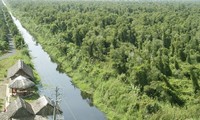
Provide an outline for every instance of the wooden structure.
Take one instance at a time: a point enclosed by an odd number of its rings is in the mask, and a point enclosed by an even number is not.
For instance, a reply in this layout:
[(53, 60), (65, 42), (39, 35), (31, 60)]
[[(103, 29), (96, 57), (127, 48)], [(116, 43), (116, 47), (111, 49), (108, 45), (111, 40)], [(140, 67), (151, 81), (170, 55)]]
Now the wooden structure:
[(30, 104), (23, 100), (22, 98), (18, 97), (15, 101), (8, 105), (10, 106), (7, 107), (7, 111), (6, 113), (9, 118), (13, 118), (17, 119), (22, 117), (26, 117), (33, 116), (34, 114), (34, 113)]
[[(46, 116), (49, 115), (53, 115), (54, 107), (55, 103), (48, 98), (49, 97), (43, 96), (41, 97), (37, 100), (35, 101), (31, 104), (34, 112), (36, 115)], [(59, 107), (57, 107), (58, 109), (58, 114), (62, 113), (62, 112)]]
[[(23, 98), (17, 97), (17, 99), (16, 100), (9, 104), (9, 105), (4, 113), (0, 113), (0, 119), (3, 120), (48, 120), (48, 116), (52, 116), (53, 115), (54, 105), (55, 105), (54, 102), (47, 97), (45, 96), (43, 96), (41, 97), (30, 104), (22, 99)], [(57, 108), (57, 114), (61, 114), (62, 112), (58, 105)]]
[(22, 99), (22, 98), (19, 97), (14, 101), (7, 107), (7, 111), (3, 113), (0, 113), (0, 119), (3, 120), (48, 120), (48, 118), (46, 117), (41, 116), (37, 115), (35, 115), (31, 105)]
[(35, 84), (35, 83), (30, 80), (27, 78), (22, 76), (18, 76), (18, 77), (11, 81), (10, 80), (10, 85), (9, 86), (12, 90), (12, 96), (13, 94), (13, 93), (17, 93), (18, 91), (17, 90), (21, 91), (22, 94), (23, 92), (23, 94), (27, 92), (29, 89), (30, 88), (36, 85)]
[(31, 79), (29, 80), (34, 80), (34, 77), (32, 69), (21, 60), (18, 60), (18, 62), (12, 66), (12, 67), (8, 69), (7, 77), (11, 79), (12, 80), (21, 75), (25, 77)]

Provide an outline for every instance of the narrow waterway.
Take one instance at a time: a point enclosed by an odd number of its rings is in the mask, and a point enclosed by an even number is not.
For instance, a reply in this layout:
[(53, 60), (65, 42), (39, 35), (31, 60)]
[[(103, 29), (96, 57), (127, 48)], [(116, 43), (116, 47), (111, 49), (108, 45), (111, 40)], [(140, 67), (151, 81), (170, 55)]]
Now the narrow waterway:
[(36, 43), (34, 39), (29, 33), (21, 24), (19, 20), (17, 20), (13, 15), (12, 17), (14, 22), (18, 28), (22, 35), (27, 45), (31, 55), (34, 66), (37, 71), (38, 72), (41, 79), (41, 86), (39, 86), (39, 90), (40, 94), (42, 94), (52, 98), (55, 97), (55, 90), (56, 86), (60, 88), (60, 94), (61, 92), (60, 99), (61, 97), (60, 106), (63, 111), (64, 119), (65, 120), (106, 120), (105, 115), (94, 106), (91, 105), (90, 102), (89, 98), (85, 97), (87, 98), (81, 96), (81, 91), (77, 88), (71, 83), (71, 79), (65, 74), (58, 71), (57, 70), (57, 64), (52, 62), (48, 54), (44, 51), (40, 45)]

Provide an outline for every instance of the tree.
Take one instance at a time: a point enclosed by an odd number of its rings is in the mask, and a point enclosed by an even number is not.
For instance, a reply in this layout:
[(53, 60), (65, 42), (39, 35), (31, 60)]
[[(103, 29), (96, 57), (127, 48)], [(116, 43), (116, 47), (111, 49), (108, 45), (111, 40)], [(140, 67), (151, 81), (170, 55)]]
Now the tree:
[(190, 78), (192, 81), (193, 85), (194, 93), (197, 93), (200, 89), (198, 81), (198, 75), (199, 71), (196, 67), (192, 66), (189, 68), (190, 72)]

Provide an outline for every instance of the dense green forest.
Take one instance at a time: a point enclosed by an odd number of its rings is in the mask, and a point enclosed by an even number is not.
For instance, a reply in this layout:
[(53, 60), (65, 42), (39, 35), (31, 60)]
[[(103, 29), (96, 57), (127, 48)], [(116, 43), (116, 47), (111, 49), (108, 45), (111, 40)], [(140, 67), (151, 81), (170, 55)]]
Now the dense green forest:
[(0, 55), (2, 55), (2, 54), (7, 52), (9, 48), (9, 39), (14, 39), (14, 42), (17, 49), (19, 49), (23, 47), (24, 46), (24, 42), (22, 37), (20, 35), (17, 28), (13, 22), (11, 17), (9, 13), (5, 7), (5, 5), (4, 7), (1, 1), (0, 3)]
[(3, 8), (3, 5), (0, 1), (0, 55), (4, 53), (8, 48), (8, 37), (7, 36), (8, 32), (8, 28), (6, 24), (6, 19)]
[(108, 119), (115, 120), (156, 119), (162, 119), (166, 120), (177, 119), (200, 119), (199, 115), (200, 111), (200, 86), (199, 88), (200, 73), (200, 2), (129, 2), (64, 2), (54, 1), (44, 2), (38, 0), (20, 1), (7, 0), (7, 4), (14, 14), (31, 33), (56, 62), (59, 64), (59, 69), (73, 77), (73, 82), (80, 88), (93, 96), (94, 104), (106, 113)]

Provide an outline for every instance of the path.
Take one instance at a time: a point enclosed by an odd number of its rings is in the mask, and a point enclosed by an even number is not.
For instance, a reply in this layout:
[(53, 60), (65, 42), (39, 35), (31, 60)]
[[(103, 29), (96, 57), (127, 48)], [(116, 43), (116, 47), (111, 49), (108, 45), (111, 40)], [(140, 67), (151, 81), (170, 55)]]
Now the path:
[(15, 54), (16, 52), (16, 51), (15, 47), (14, 42), (11, 37), (11, 34), (8, 34), (9, 40), (9, 49), (8, 53), (7, 53), (2, 56), (0, 56), (0, 61), (9, 57)]

